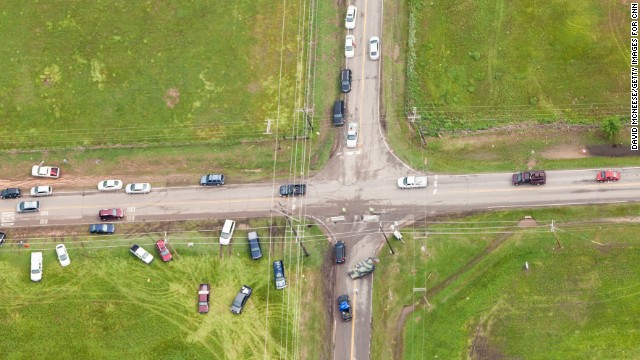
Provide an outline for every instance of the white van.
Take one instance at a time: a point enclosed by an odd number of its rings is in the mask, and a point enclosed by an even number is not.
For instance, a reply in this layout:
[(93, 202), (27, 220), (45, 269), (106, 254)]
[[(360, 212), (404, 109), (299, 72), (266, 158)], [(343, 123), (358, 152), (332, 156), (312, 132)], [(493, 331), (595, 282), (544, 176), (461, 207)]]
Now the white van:
[(227, 219), (224, 224), (222, 230), (219, 240), (221, 245), (229, 245), (235, 228), (235, 221), (233, 220), (229, 220)]
[(31, 280), (35, 282), (41, 281), (42, 277), (43, 263), (43, 257), (42, 252), (34, 252), (32, 253), (31, 254)]

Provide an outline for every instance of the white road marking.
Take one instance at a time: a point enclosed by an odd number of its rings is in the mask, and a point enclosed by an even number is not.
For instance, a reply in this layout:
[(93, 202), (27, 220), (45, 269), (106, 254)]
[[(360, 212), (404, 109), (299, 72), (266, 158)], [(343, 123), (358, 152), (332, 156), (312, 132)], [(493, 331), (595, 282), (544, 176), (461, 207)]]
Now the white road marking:
[(46, 225), (48, 223), (48, 219), (44, 218), (42, 219), (40, 219), (40, 225)]
[(348, 156), (352, 155), (356, 154), (354, 155), (358, 155), (362, 152), (359, 150), (355, 150), (357, 151), (350, 151), (344, 152), (344, 155)]
[(127, 220), (128, 221), (135, 221), (135, 215), (128, 215), (126, 216)]
[(48, 211), (42, 211), (40, 212), (41, 216), (47, 216), (49, 215)]
[(15, 213), (13, 212), (2, 212), (0, 218), (0, 225), (3, 226), (10, 226), (14, 225), (15, 217)]
[(437, 189), (434, 189), (433, 192), (433, 194), (437, 194)]
[(133, 207), (127, 207), (127, 212), (135, 212), (135, 210), (136, 208), (132, 206)]
[(434, 182), (433, 186), (436, 187), (437, 187), (437, 180), (435, 181)]

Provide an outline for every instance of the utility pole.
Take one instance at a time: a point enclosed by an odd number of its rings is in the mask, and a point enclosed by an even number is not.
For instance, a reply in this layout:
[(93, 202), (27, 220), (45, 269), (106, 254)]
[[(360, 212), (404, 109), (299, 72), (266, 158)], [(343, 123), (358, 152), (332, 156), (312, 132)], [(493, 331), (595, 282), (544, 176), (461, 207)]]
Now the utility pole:
[(267, 122), (267, 128), (265, 133), (262, 134), (268, 135), (272, 134), (271, 131), (271, 123), (272, 119), (268, 119), (266, 120)]
[(381, 223), (379, 223), (379, 229), (382, 233), (386, 241), (386, 242), (390, 249), (391, 254), (395, 254), (395, 253), (388, 239), (388, 238), (383, 230)]
[(283, 212), (276, 209), (272, 209), (284, 215), (286, 220), (295, 236), (295, 241), (298, 242), (303, 251), (305, 256), (308, 258), (309, 254), (307, 250), (302, 241), (299, 240), (298, 234), (293, 225), (291, 221), (292, 216), (284, 212), (286, 209), (283, 208)]
[(552, 220), (550, 226), (551, 231), (553, 234), (557, 242), (558, 248), (558, 249), (562, 249), (562, 246), (557, 235), (555, 231), (554, 220)]

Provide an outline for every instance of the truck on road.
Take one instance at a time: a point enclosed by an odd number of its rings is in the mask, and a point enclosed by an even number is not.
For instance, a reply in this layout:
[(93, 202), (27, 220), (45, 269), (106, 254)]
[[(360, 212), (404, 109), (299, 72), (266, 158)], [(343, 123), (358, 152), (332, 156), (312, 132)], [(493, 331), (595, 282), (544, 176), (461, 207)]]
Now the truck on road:
[(305, 194), (306, 192), (306, 184), (289, 184), (285, 185), (282, 185), (279, 190), (280, 195), (281, 197), (296, 196), (300, 196)]
[(350, 304), (348, 297), (348, 295), (342, 295), (337, 298), (338, 304), (338, 308), (342, 317), (343, 321), (350, 321), (352, 320), (352, 316)]
[(512, 175), (512, 181), (513, 185), (518, 185), (528, 183), (535, 185), (542, 185), (546, 183), (546, 175), (545, 171), (541, 170), (536, 170), (538, 171), (534, 171), (518, 173)]
[(400, 189), (421, 188), (427, 187), (427, 183), (428, 183), (427, 177), (412, 176), (409, 176), (405, 177), (399, 178), (397, 184)]
[(364, 276), (374, 271), (375, 269), (374, 258), (367, 258), (367, 259), (360, 261), (352, 268), (347, 271), (352, 279), (356, 279)]
[(32, 176), (36, 177), (57, 178), (60, 176), (60, 169), (57, 167), (46, 166), (34, 165), (32, 168)]

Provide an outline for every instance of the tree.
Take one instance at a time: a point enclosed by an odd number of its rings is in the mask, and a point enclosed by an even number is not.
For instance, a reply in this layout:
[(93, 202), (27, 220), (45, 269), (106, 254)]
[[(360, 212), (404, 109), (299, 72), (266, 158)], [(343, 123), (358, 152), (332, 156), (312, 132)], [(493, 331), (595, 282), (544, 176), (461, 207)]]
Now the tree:
[(617, 118), (611, 117), (604, 120), (601, 126), (601, 129), (609, 141), (613, 144), (613, 139), (620, 133), (621, 127), (620, 120)]

